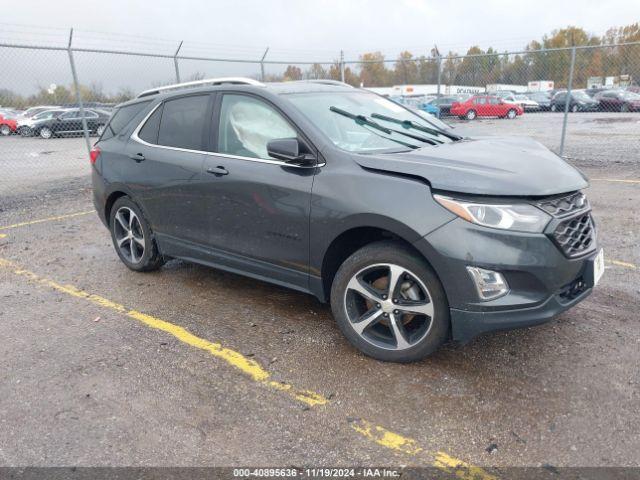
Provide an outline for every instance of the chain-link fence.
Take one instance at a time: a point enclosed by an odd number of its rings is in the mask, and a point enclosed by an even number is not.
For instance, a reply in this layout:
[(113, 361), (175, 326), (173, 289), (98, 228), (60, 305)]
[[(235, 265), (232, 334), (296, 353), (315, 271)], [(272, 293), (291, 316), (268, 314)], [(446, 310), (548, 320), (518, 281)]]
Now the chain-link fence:
[(493, 51), (464, 55), (441, 55), (435, 48), (427, 55), (416, 58), (406, 52), (391, 61), (378, 53), (363, 54), (356, 60), (348, 59), (340, 52), (326, 62), (270, 60), (267, 49), (256, 59), (218, 58), (183, 54), (182, 44), (176, 45), (175, 53), (156, 54), (74, 47), (70, 36), (68, 47), (0, 44), (0, 164), (3, 173), (0, 179), (0, 194), (35, 191), (40, 184), (72, 177), (88, 178), (87, 151), (115, 105), (133, 97), (142, 90), (168, 84), (219, 76), (246, 76), (267, 82), (313, 79), (331, 79), (370, 89), (438, 117), (465, 135), (523, 135), (532, 137), (558, 153), (587, 163), (638, 161), (640, 156), (640, 42), (611, 45), (595, 45), (501, 53)]

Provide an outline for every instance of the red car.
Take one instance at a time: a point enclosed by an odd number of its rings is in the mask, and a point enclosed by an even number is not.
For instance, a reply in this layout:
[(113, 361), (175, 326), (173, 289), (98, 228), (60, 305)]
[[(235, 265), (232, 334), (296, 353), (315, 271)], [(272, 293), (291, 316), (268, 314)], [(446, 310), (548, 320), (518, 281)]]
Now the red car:
[(513, 119), (525, 112), (520, 105), (507, 102), (499, 97), (491, 95), (476, 95), (463, 102), (455, 102), (451, 107), (451, 115), (455, 115), (463, 119), (472, 120), (479, 116), (484, 117), (496, 117)]
[(6, 118), (0, 113), (0, 135), (7, 136), (15, 132), (17, 128), (17, 124), (16, 120), (12, 119)]

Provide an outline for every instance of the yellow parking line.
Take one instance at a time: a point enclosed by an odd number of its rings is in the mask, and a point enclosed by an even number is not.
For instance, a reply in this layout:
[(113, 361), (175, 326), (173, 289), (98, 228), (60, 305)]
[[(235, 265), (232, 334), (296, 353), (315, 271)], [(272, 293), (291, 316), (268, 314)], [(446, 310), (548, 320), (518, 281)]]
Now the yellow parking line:
[(40, 276), (33, 272), (21, 268), (10, 261), (0, 258), (0, 267), (8, 268), (15, 274), (31, 281), (71, 296), (87, 300), (94, 304), (121, 313), (150, 327), (167, 333), (187, 344), (205, 351), (229, 364), (257, 382), (265, 385), (270, 388), (287, 393), (296, 400), (309, 406), (323, 405), (328, 403), (328, 399), (318, 393), (307, 390), (299, 390), (289, 384), (272, 380), (270, 373), (263, 368), (259, 363), (245, 356), (238, 352), (223, 346), (219, 343), (214, 343), (194, 335), (182, 327), (160, 319), (126, 307), (108, 299), (79, 289), (71, 285), (63, 285), (49, 279)]
[[(298, 389), (288, 383), (272, 380), (269, 372), (257, 362), (236, 351), (217, 343), (198, 337), (182, 327), (156, 317), (137, 311), (98, 295), (87, 292), (71, 285), (64, 285), (23, 268), (9, 260), (0, 258), (0, 266), (29, 281), (67, 295), (88, 301), (93, 304), (122, 314), (151, 328), (168, 333), (183, 343), (205, 351), (240, 371), (252, 380), (267, 387), (287, 394), (297, 401), (311, 407), (329, 404), (329, 399), (318, 393), (310, 390)], [(393, 451), (411, 456), (430, 454), (414, 440), (371, 423), (365, 420), (360, 419), (351, 422), (352, 429), (368, 440)], [(442, 451), (430, 453), (432, 458), (427, 460), (435, 467), (445, 472), (450, 473), (463, 480), (496, 480), (496, 478), (482, 469), (455, 458)]]
[[(412, 456), (430, 455), (427, 451), (418, 444), (415, 440), (396, 433), (362, 419), (358, 419), (351, 423), (351, 428), (367, 439), (377, 444), (386, 448)], [(433, 458), (430, 462), (432, 466), (456, 476), (462, 480), (496, 480), (496, 477), (490, 474), (481, 468), (467, 463), (461, 460), (451, 456), (446, 453), (441, 451), (429, 453)]]
[(22, 222), (10, 225), (4, 226), (0, 226), (0, 230), (5, 230), (17, 228), (25, 226), (47, 222), (61, 220), (85, 215), (95, 213), (95, 210), (89, 210), (91, 211), (86, 211), (56, 216), (39, 219), (30, 221)]
[(624, 179), (615, 179), (597, 178), (593, 178), (589, 180), (596, 181), (612, 182), (623, 183), (636, 184), (640, 184), (640, 180)]
[(610, 264), (611, 263), (615, 265), (627, 268), (634, 269), (638, 268), (635, 264), (621, 261), (615, 260), (610, 260)]

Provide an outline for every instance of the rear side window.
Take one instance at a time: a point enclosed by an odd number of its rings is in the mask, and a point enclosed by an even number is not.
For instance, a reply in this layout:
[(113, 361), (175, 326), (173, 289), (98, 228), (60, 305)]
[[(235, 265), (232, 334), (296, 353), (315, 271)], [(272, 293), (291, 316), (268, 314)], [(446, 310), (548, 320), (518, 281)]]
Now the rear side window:
[(208, 95), (199, 95), (180, 98), (165, 102), (161, 117), (158, 138), (158, 144), (160, 145), (193, 150), (203, 150), (203, 134), (209, 97)]
[(151, 102), (142, 102), (122, 107), (117, 110), (112, 116), (108, 124), (108, 128), (106, 128), (101, 139), (105, 140), (118, 134), (123, 128), (127, 126), (138, 113)]
[(142, 140), (148, 143), (153, 144), (157, 144), (158, 140), (158, 134), (163, 107), (161, 104), (153, 113), (148, 119), (138, 133), (138, 137)]

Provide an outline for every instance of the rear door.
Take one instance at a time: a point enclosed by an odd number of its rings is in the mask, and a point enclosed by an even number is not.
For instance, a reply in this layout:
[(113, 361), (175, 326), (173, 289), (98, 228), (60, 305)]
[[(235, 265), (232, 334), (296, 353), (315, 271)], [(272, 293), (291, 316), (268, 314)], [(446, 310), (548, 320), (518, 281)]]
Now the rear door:
[(474, 101), (474, 108), (479, 116), (487, 116), (489, 113), (489, 109), (487, 103), (487, 98), (483, 96), (481, 97), (476, 97)]
[(184, 240), (194, 242), (199, 240), (205, 220), (199, 216), (200, 205), (196, 187), (201, 172), (211, 119), (212, 99), (211, 94), (193, 94), (170, 99), (156, 106), (134, 132), (124, 151), (125, 171), (123, 175), (135, 197), (139, 201), (159, 240), (167, 245), (167, 254), (175, 242)]
[(311, 189), (316, 168), (290, 166), (267, 155), (267, 142), (277, 138), (298, 138), (312, 152), (311, 144), (284, 114), (275, 106), (261, 97), (248, 94), (228, 92), (220, 95), (216, 102), (214, 126), (212, 130), (212, 153), (207, 155), (201, 179), (206, 209), (207, 244), (219, 262), (261, 276), (266, 276), (291, 286), (308, 289), (309, 233)]

